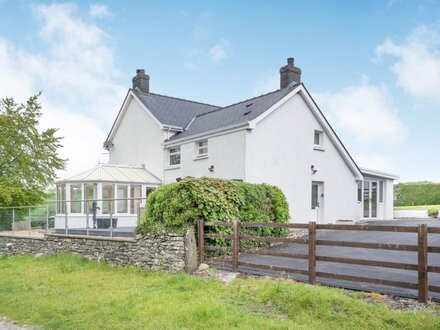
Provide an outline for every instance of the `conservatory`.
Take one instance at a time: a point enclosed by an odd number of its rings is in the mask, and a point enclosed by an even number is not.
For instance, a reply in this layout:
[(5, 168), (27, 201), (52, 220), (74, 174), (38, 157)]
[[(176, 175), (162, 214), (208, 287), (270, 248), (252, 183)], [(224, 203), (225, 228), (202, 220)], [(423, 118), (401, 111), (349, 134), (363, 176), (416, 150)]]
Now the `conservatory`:
[(141, 211), (145, 205), (147, 196), (161, 184), (161, 180), (155, 176), (144, 167), (140, 167), (106, 164), (99, 164), (93, 168), (72, 177), (56, 181), (56, 203), (55, 232), (64, 232), (79, 233), (86, 230), (88, 235), (89, 230), (116, 230), (120, 228), (132, 228), (136, 227)]

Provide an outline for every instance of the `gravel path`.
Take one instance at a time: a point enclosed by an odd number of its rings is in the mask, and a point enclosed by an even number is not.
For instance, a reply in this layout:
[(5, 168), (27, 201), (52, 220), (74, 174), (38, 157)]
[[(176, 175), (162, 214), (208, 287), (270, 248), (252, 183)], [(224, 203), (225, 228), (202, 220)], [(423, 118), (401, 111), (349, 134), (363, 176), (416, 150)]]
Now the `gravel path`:
[(0, 316), (0, 330), (34, 330), (38, 328), (27, 326), (19, 325), (17, 324), (13, 321), (7, 318), (3, 317)]

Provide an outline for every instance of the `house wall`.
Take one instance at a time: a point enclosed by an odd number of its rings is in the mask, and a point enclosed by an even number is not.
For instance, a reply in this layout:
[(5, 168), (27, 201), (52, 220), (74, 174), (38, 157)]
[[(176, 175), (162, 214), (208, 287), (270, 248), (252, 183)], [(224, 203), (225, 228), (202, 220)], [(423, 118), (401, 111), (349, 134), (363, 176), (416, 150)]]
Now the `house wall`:
[(162, 180), (163, 174), (163, 142), (166, 137), (165, 133), (154, 120), (137, 101), (131, 98), (126, 111), (112, 140), (114, 145), (110, 150), (109, 159), (109, 163), (114, 164), (121, 164), (138, 166), (144, 164), (147, 169)]
[[(181, 144), (181, 164), (178, 166), (169, 167), (169, 155), (166, 149), (164, 153), (164, 163), (166, 164), (164, 172), (164, 183), (176, 182), (176, 178), (188, 176), (199, 177), (203, 176), (230, 179), (239, 179), (243, 180), (245, 176), (245, 149), (246, 131), (242, 130), (231, 133), (208, 137), (208, 157), (198, 159), (196, 156), (196, 142), (201, 140), (192, 141)], [(212, 164), (214, 167), (214, 171), (210, 173), (209, 168)]]
[[(282, 189), (288, 200), (291, 217), (293, 222), (307, 222), (313, 219), (311, 207), (311, 187), (312, 181), (324, 182), (324, 198), (323, 223), (333, 222), (340, 219), (359, 220), (359, 206), (357, 202), (357, 184), (354, 175), (326, 133), (324, 132), (324, 151), (314, 150), (314, 130), (324, 130), (300, 94), (297, 94), (287, 101), (267, 117), (257, 124), (256, 129), (248, 132), (246, 139), (246, 181), (258, 183), (263, 182), (276, 185)], [(311, 165), (314, 165), (317, 170), (316, 174), (312, 175)]]

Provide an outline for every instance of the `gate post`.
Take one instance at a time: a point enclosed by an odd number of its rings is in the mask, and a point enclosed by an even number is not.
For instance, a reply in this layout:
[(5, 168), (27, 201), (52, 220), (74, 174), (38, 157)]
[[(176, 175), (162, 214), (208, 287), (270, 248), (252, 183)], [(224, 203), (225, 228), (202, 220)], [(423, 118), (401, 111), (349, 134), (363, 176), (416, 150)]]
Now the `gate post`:
[(308, 243), (309, 247), (308, 256), (308, 283), (314, 285), (316, 282), (316, 223), (315, 221), (311, 221), (310, 223), (309, 221), (308, 236)]
[(238, 264), (239, 244), (239, 236), (240, 226), (240, 222), (236, 220), (233, 224), (234, 231), (233, 234), (233, 247), (232, 266), (232, 272), (238, 272)]
[(199, 265), (203, 263), (204, 263), (204, 220), (200, 219), (199, 218), (198, 225), (198, 239), (199, 257)]
[(428, 262), (427, 257), (428, 259), (427, 247), (428, 233), (426, 224), (419, 224), (418, 227), (418, 300), (422, 303), (426, 303), (428, 299)]

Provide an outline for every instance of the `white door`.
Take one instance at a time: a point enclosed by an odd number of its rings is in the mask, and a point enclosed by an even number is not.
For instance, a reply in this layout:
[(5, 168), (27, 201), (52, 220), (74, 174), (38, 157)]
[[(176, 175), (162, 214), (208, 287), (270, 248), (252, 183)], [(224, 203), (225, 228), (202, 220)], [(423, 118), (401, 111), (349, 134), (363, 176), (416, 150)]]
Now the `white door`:
[(312, 182), (312, 187), (311, 192), (312, 190), (311, 199), (311, 206), (312, 216), (311, 220), (313, 220), (317, 222), (318, 223), (322, 223), (323, 221), (324, 202), (323, 201), (324, 197), (323, 188), (323, 183), (321, 182)]

